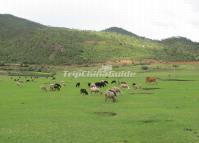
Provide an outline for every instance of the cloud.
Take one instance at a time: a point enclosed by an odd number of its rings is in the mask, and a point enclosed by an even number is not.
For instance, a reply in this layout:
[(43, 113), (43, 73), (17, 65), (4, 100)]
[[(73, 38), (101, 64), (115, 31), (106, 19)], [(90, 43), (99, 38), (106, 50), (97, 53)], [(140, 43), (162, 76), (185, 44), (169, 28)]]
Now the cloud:
[(48, 25), (82, 29), (101, 30), (111, 26), (115, 26), (122, 27), (135, 33), (142, 36), (148, 37), (154, 39), (161, 39), (173, 36), (182, 36), (190, 38), (195, 41), (199, 41), (196, 31), (198, 32), (199, 27), (198, 23), (199, 19), (199, 0), (131, 0), (55, 0), (10, 0), (0, 0), (0, 8), (2, 13), (8, 13), (12, 14), (35, 21)]
[(195, 12), (199, 12), (199, 1), (197, 0), (185, 0), (185, 2), (191, 5), (194, 11)]

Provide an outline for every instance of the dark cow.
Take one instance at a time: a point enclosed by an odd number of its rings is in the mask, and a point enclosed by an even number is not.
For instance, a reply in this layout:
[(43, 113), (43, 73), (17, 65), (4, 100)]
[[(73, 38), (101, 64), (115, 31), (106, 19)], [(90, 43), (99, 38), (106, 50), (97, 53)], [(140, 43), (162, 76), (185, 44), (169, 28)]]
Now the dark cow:
[(101, 88), (106, 86), (106, 83), (104, 82), (97, 82), (95, 83), (96, 87)]
[(103, 80), (105, 81), (101, 81), (107, 84), (108, 84), (110, 83), (106, 80)]
[(92, 86), (91, 85), (91, 83), (88, 83), (88, 87)]
[(59, 91), (60, 91), (61, 87), (61, 85), (57, 83), (55, 83), (54, 86), (55, 89)]
[(76, 82), (76, 87), (80, 87), (80, 82), (78, 82), (77, 84)]
[(57, 83), (53, 84), (50, 84), (50, 91), (57, 91), (55, 90), (60, 91), (61, 87), (61, 85)]
[(83, 95), (88, 95), (88, 93), (86, 89), (80, 89), (80, 94)]
[(111, 84), (116, 83), (116, 80), (113, 80), (111, 83)]

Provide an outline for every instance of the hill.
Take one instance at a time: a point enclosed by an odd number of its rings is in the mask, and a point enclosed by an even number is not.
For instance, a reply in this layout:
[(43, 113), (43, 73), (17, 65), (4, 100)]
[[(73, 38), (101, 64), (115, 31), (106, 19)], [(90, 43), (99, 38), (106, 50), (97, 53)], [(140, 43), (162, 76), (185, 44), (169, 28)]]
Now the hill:
[[(171, 49), (182, 49), (186, 48), (186, 55), (192, 55), (193, 50), (197, 50), (191, 58), (186, 56), (176, 55), (178, 60), (196, 60), (198, 51), (198, 43), (191, 42), (187, 43), (191, 48), (187, 48), (187, 46), (181, 46), (186, 44), (182, 42), (171, 42), (172, 40), (155, 41), (138, 36), (121, 28), (110, 28), (104, 31), (99, 32), (93, 31), (84, 31), (80, 30), (63, 28), (51, 27), (46, 26), (24, 19), (20, 18), (10, 15), (0, 15), (0, 63), (18, 63), (41, 64), (84, 64), (97, 63), (125, 59), (136, 60), (151, 59), (170, 60)], [(180, 54), (183, 52), (178, 52), (175, 54)]]
[[(23, 31), (28, 31), (33, 30), (37, 28), (42, 28), (46, 26), (41, 25), (41, 24), (30, 21), (22, 18), (16, 17), (12, 15), (8, 14), (0, 14), (0, 34), (1, 32), (0, 38), (10, 38), (10, 36), (15, 36), (19, 34), (25, 32)], [(7, 36), (9, 37), (6, 37)]]
[(116, 27), (112, 27), (108, 28), (102, 31), (103, 32), (113, 32), (119, 34), (130, 36), (136, 37), (140, 37), (139, 36), (122, 28)]
[(164, 45), (164, 48), (156, 52), (156, 58), (158, 59), (170, 61), (194, 61), (199, 60), (199, 43), (195, 42), (192, 41), (184, 37), (170, 37), (172, 38), (165, 39), (160, 42)]

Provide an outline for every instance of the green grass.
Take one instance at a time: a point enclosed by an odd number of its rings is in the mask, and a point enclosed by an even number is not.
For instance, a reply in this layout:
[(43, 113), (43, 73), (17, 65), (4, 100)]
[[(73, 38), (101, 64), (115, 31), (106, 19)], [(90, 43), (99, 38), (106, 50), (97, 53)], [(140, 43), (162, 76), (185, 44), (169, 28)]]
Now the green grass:
[[(131, 70), (137, 73), (136, 77), (131, 79), (125, 78), (119, 80), (124, 81), (128, 81), (129, 84), (135, 82), (139, 84), (144, 88), (160, 88), (160, 89), (144, 91), (140, 90), (136, 91), (132, 89), (122, 91), (123, 96), (118, 96), (118, 103), (105, 103), (103, 96), (94, 95), (81, 97), (78, 88), (75, 88), (75, 83), (80, 80), (82, 88), (87, 88), (87, 81), (95, 82), (103, 78), (80, 78), (76, 79), (63, 77), (61, 70), (56, 77), (57, 82), (64, 80), (67, 85), (59, 92), (42, 92), (39, 87), (43, 83), (54, 81), (42, 77), (34, 82), (26, 83), (21, 87), (17, 87), (17, 85), (6, 76), (0, 76), (0, 142), (3, 143), (127, 143), (195, 143), (199, 142), (199, 92), (198, 88), (199, 82), (198, 66), (182, 65), (174, 72), (171, 65), (149, 65), (150, 71), (142, 71), (140, 66), (125, 66), (117, 68), (117, 70)], [(173, 79), (194, 80), (196, 81), (167, 81), (159, 80), (157, 84), (151, 85), (145, 84), (144, 80), (146, 76), (156, 76), (162, 79), (168, 79), (168, 73)], [(118, 114), (115, 116), (103, 116), (94, 113), (96, 112), (113, 112)], [(149, 92), (152, 94), (140, 94), (144, 92)], [(192, 129), (192, 131), (187, 131), (185, 128)], [(155, 68), (159, 66), (159, 71)], [(110, 81), (113, 79), (107, 79)]]

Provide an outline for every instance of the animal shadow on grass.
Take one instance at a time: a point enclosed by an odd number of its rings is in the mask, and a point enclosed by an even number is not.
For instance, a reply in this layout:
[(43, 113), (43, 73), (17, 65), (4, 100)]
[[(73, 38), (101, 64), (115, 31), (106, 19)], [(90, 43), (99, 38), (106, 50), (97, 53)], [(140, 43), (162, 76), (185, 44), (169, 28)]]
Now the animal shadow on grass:
[(140, 94), (145, 95), (154, 94), (150, 92), (134, 92), (130, 94), (133, 94), (131, 95)]
[(143, 91), (134, 92), (130, 93), (134, 95), (135, 94), (140, 94), (145, 95), (154, 94), (151, 92), (145, 92), (147, 91), (151, 91), (161, 89), (159, 88), (142, 88)]
[(149, 119), (147, 120), (143, 120), (137, 121), (145, 124), (155, 123), (164, 122), (172, 122), (174, 120), (168, 120), (170, 119), (166, 120), (153, 119)]
[(105, 116), (103, 117), (108, 116), (106, 117), (112, 116), (116, 116), (118, 114), (114, 112), (93, 112), (96, 114), (100, 116)]
[(159, 80), (166, 81), (177, 81), (188, 82), (197, 81), (195, 80), (190, 80), (178, 79), (161, 79)]
[(128, 143), (128, 140), (120, 140), (119, 142), (115, 142), (118, 143)]
[(152, 90), (157, 90), (161, 88), (143, 88), (143, 90), (147, 91)]

